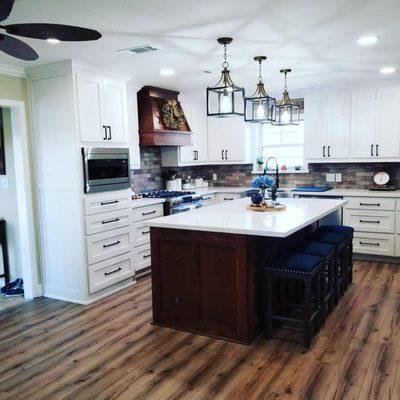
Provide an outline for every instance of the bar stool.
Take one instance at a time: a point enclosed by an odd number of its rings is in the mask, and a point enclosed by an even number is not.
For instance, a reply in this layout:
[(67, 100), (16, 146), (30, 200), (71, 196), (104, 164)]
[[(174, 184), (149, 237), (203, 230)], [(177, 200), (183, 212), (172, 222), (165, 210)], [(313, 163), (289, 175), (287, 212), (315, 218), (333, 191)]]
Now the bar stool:
[(312, 241), (325, 243), (330, 244), (335, 246), (334, 265), (334, 304), (337, 305), (340, 297), (344, 294), (344, 290), (347, 286), (347, 259), (348, 255), (347, 248), (347, 239), (345, 235), (337, 233), (325, 232), (321, 232), (317, 231), (311, 235), (310, 240)]
[(349, 226), (337, 225), (323, 225), (318, 228), (317, 231), (322, 232), (327, 232), (343, 234), (347, 237), (347, 243), (348, 255), (347, 262), (348, 260), (347, 271), (347, 283), (350, 284), (353, 282), (353, 244), (354, 228)]
[(324, 260), (321, 276), (321, 315), (322, 323), (324, 323), (328, 314), (334, 309), (334, 300), (335, 282), (334, 278), (335, 262), (335, 245), (319, 242), (306, 241), (299, 246), (299, 251), (306, 254), (309, 254), (320, 257)]
[[(274, 260), (265, 268), (267, 288), (266, 322), (267, 328), (267, 338), (271, 339), (273, 335), (274, 325), (275, 322), (290, 322), (302, 326), (305, 347), (310, 347), (313, 336), (320, 329), (321, 321), (321, 274), (323, 263), (323, 259), (319, 257), (308, 254), (298, 253), (295, 253), (280, 257)], [(291, 295), (290, 291), (286, 290), (283, 297), (273, 296), (273, 280), (278, 278), (284, 281), (296, 281), (303, 284), (302, 299), (291, 302)], [(301, 318), (294, 316), (297, 308), (303, 312)]]

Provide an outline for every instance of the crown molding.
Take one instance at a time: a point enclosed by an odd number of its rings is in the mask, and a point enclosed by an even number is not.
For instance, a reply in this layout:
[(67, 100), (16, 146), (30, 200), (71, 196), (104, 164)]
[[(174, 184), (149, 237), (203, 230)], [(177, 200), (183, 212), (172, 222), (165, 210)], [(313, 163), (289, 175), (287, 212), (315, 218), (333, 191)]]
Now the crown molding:
[(1, 64), (0, 62), (0, 74), (10, 76), (22, 78), (26, 78), (25, 69), (22, 67), (13, 66), (5, 64)]

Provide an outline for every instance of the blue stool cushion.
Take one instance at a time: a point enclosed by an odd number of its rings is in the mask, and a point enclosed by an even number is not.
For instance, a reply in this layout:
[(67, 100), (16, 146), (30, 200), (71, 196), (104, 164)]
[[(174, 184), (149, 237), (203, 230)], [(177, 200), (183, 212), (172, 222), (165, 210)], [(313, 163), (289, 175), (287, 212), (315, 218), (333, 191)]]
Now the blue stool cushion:
[(306, 242), (302, 248), (302, 252), (313, 255), (321, 257), (328, 257), (335, 249), (335, 245), (327, 243), (320, 242), (316, 242), (310, 241), (312, 242)]
[(325, 232), (318, 232), (318, 231), (312, 236), (312, 240), (319, 242), (327, 243), (329, 244), (336, 245), (340, 245), (344, 243), (342, 242), (345, 242), (347, 238), (345, 235), (337, 233)]
[(292, 272), (308, 274), (312, 273), (320, 266), (323, 261), (321, 257), (316, 256), (308, 254), (300, 253), (295, 253), (280, 257), (271, 262), (266, 268), (268, 270), (279, 270), (287, 272)]
[(344, 234), (344, 235), (349, 236), (353, 234), (355, 229), (349, 226), (337, 225), (323, 225), (318, 228), (317, 231), (322, 232), (328, 232)]

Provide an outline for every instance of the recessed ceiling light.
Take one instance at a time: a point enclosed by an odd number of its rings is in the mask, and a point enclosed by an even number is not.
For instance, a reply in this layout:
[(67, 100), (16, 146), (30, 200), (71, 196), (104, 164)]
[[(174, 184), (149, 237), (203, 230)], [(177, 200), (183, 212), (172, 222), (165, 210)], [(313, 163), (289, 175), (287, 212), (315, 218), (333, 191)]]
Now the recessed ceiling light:
[(391, 74), (395, 72), (396, 70), (396, 68), (392, 67), (385, 67), (380, 70), (380, 73), (385, 74)]
[(165, 68), (160, 70), (160, 74), (164, 76), (170, 76), (175, 74), (175, 71), (174, 70), (169, 68)]
[(358, 39), (357, 43), (362, 46), (365, 46), (375, 44), (378, 40), (379, 38), (376, 36), (366, 36)]
[(51, 44), (56, 44), (60, 43), (60, 40), (55, 38), (47, 38), (46, 41)]

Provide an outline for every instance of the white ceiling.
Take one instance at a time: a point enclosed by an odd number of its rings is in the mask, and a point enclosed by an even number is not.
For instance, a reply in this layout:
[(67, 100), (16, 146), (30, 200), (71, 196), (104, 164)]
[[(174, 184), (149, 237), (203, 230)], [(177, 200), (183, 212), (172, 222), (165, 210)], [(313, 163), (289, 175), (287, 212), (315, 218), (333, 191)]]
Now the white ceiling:
[[(244, 85), (249, 92), (254, 91), (257, 75), (257, 66), (253, 59), (254, 55), (267, 55), (268, 60), (264, 67), (264, 80), (269, 92), (278, 93), (283, 85), (279, 70), (284, 67), (292, 67), (293, 71), (289, 78), (289, 90), (300, 93), (302, 89), (330, 85), (340, 85), (355, 81), (366, 82), (389, 79), (379, 74), (379, 69), (385, 66), (396, 66), (400, 71), (400, 0), (253, 0), (249, 1), (223, 0), (17, 0), (10, 18), (4, 23), (41, 22), (63, 23), (98, 29), (104, 36), (98, 42), (62, 43), (55, 46), (39, 40), (26, 40), (40, 55), (40, 59), (32, 63), (19, 61), (1, 53), (0, 63), (21, 66), (46, 63), (70, 58), (107, 67), (131, 76), (138, 85), (148, 84), (176, 89), (186, 92), (193, 91), (202, 92), (208, 84), (213, 84), (218, 81), (223, 48), (215, 42), (218, 36), (232, 36), (235, 40), (228, 48), (228, 59), (233, 78), (237, 84)], [(161, 50), (138, 55), (116, 50), (148, 44)], [(375, 46), (361, 47), (356, 44), (357, 38), (365, 35), (376, 35), (381, 38)], [(175, 76), (165, 77), (159, 75), (160, 68), (173, 68), (176, 72)], [(213, 74), (204, 74), (202, 70), (210, 70)]]

